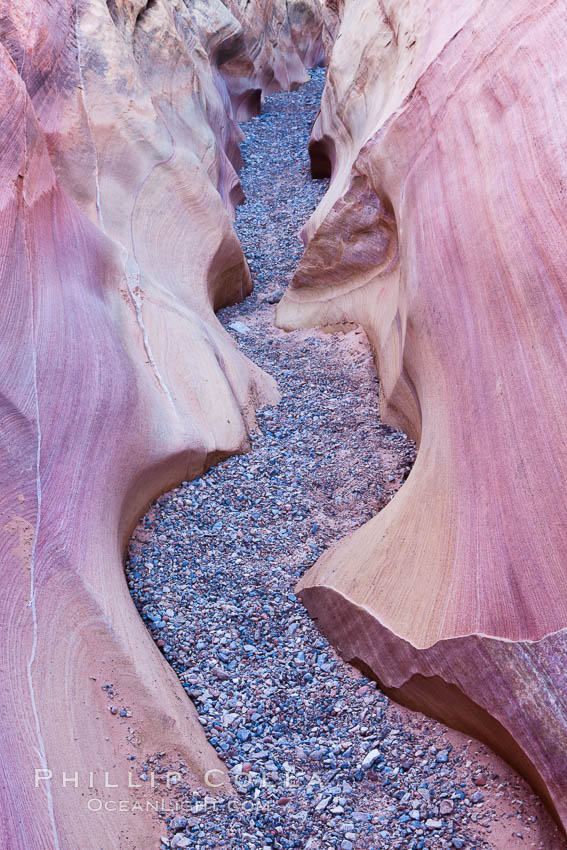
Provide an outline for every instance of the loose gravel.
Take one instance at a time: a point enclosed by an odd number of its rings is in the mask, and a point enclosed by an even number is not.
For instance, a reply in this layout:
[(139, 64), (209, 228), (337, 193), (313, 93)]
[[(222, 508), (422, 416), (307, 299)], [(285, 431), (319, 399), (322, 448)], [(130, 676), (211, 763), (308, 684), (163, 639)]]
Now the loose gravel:
[(252, 270), (256, 291), (243, 303), (222, 311), (219, 316), (243, 352), (277, 379), (283, 397), (280, 405), (260, 410), (249, 454), (230, 458), (200, 477), (161, 497), (138, 526), (126, 565), (131, 594), (149, 630), (194, 702), (210, 743), (224, 760), (238, 792), (238, 807), (223, 800), (208, 810), (185, 788), (187, 806), (181, 815), (164, 812), (164, 848), (291, 848), (403, 848), (409, 850), (448, 848), (561, 847), (547, 816), (522, 780), (484, 748), (430, 720), (397, 707), (369, 681), (338, 658), (295, 597), (294, 585), (327, 547), (377, 513), (391, 499), (411, 469), (416, 449), (404, 434), (381, 423), (377, 412), (377, 380), (368, 343), (361, 328), (346, 328), (344, 333), (298, 332), (286, 334), (273, 327), (273, 311), (303, 252), (296, 234), (326, 191), (326, 181), (312, 181), (306, 151), (310, 128), (320, 101), (325, 72), (316, 70), (310, 83), (294, 93), (269, 96), (262, 114), (245, 125), (243, 184), (248, 200), (237, 212), (236, 228)]

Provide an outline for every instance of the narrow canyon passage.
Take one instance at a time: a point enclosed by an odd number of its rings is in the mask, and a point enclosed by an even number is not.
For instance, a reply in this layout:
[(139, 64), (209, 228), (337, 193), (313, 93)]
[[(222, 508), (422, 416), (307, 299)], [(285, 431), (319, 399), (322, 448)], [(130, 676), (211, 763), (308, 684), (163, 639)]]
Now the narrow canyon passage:
[(358, 327), (336, 333), (279, 331), (273, 324), (274, 306), (291, 277), (302, 250), (296, 233), (322, 197), (327, 183), (310, 180), (307, 143), (324, 84), (324, 71), (316, 70), (310, 83), (294, 93), (269, 96), (262, 114), (245, 124), (243, 186), (248, 201), (237, 212), (236, 227), (254, 276), (255, 292), (243, 303), (221, 311), (220, 317), (242, 351), (276, 379), (283, 397), (279, 406), (260, 410), (249, 454), (230, 458), (199, 479), (163, 496), (137, 527), (126, 565), (131, 594), (148, 628), (196, 706), (210, 742), (222, 758), (239, 794), (233, 805), (223, 800), (203, 811), (200, 798), (182, 787), (186, 805), (177, 812), (164, 811), (164, 846), (202, 848), (430, 848), (559, 848), (563, 845), (545, 810), (525, 783), (486, 749), (437, 723), (399, 708), (336, 655), (294, 596), (294, 585), (324, 549), (378, 512), (402, 484), (413, 463), (414, 447), (405, 435), (381, 423), (377, 411), (377, 380), (367, 339)]

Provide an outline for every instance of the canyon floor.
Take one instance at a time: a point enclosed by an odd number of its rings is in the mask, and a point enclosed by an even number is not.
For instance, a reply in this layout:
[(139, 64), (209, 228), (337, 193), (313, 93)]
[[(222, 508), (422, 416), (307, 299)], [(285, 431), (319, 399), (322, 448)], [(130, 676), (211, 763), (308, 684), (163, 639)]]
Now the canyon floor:
[[(337, 656), (294, 596), (294, 585), (324, 549), (378, 512), (402, 485), (413, 464), (415, 448), (405, 435), (380, 422), (377, 406), (377, 378), (367, 340), (361, 328), (346, 328), (340, 333), (304, 332), (284, 333), (273, 326), (274, 306), (291, 277), (303, 250), (297, 234), (325, 192), (327, 182), (310, 179), (307, 144), (324, 82), (324, 71), (317, 70), (309, 83), (294, 93), (269, 96), (261, 115), (245, 123), (243, 186), (248, 201), (237, 211), (236, 227), (254, 276), (255, 292), (243, 303), (221, 311), (220, 318), (244, 353), (277, 379), (283, 398), (278, 406), (260, 410), (249, 454), (228, 459), (200, 477), (161, 497), (136, 528), (126, 565), (130, 590), (142, 617), (197, 708), (209, 740), (221, 756), (238, 792), (234, 800), (218, 798), (214, 806), (182, 784), (176, 789), (177, 811), (164, 811), (163, 847), (176, 848), (398, 848), (479, 848), (560, 850), (566, 846), (543, 806), (523, 780), (483, 746), (423, 716), (400, 708)], [(138, 766), (142, 778), (149, 765)]]

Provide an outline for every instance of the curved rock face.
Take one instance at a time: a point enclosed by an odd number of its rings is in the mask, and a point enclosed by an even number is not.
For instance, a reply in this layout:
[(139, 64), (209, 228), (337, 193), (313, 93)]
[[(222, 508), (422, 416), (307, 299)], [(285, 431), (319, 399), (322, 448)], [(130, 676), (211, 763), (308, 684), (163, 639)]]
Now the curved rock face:
[[(242, 24), (246, 46), (246, 65), (240, 56), (223, 64), (222, 69), (234, 102), (236, 115), (239, 121), (258, 111), (262, 91), (266, 94), (281, 90), (291, 90), (308, 80), (305, 69), (317, 66), (324, 58), (324, 21), (322, 12), (323, 0), (224, 0), (226, 6)], [(251, 80), (254, 84), (251, 92)]]
[[(145, 759), (157, 755), (164, 771), (184, 765), (186, 783), (203, 787), (207, 771), (220, 766), (177, 679), (154, 646), (130, 599), (122, 569), (123, 552), (140, 511), (164, 489), (198, 474), (222, 456), (246, 449), (256, 403), (277, 400), (275, 383), (242, 356), (214, 316), (214, 309), (244, 297), (251, 289), (250, 275), (231, 223), (234, 204), (243, 197), (237, 177), (239, 135), (222, 67), (227, 58), (241, 56), (253, 79), (255, 71), (243, 48), (254, 41), (220, 0), (107, 0), (62, 0), (54, 4), (23, 0), (0, 9), (0, 239), (3, 438), (1, 442), (2, 585), (1, 710), (3, 719), (0, 845), (7, 848), (149, 847), (164, 830), (148, 801), (169, 796), (161, 779), (155, 790), (138, 779)], [(117, 810), (116, 800), (129, 801), (125, 810)], [(111, 804), (100, 813), (97, 801)]]
[(562, 53), (567, 24), (558, 3), (404, 2), (363, 3), (347, 0), (330, 11), (330, 27), (341, 27), (331, 57), (322, 109), (311, 140), (315, 171), (333, 171), (330, 190), (305, 231), (307, 247), (301, 266), (277, 311), (282, 328), (352, 322), (363, 324), (373, 344), (380, 373), (383, 414), (420, 441), (417, 462), (402, 490), (381, 514), (323, 556), (299, 585), (302, 599), (344, 656), (370, 671), (394, 697), (484, 739), (517, 766), (545, 798), (564, 826), (567, 822), (567, 594), (565, 590), (567, 451), (564, 438), (567, 391), (567, 221), (566, 208), (567, 90)]

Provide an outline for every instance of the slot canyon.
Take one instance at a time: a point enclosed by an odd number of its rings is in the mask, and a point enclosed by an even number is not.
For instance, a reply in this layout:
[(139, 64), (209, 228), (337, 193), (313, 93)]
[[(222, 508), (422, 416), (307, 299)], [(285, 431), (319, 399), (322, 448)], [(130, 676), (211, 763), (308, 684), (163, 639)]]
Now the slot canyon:
[(562, 2), (460, 0), (0, 0), (0, 239), (2, 374), (1, 530), (2, 575), (0, 848), (7, 850), (205, 850), (309, 850), (564, 849), (567, 845), (567, 521), (560, 508), (566, 493), (567, 301), (567, 78), (562, 69), (567, 20)]

